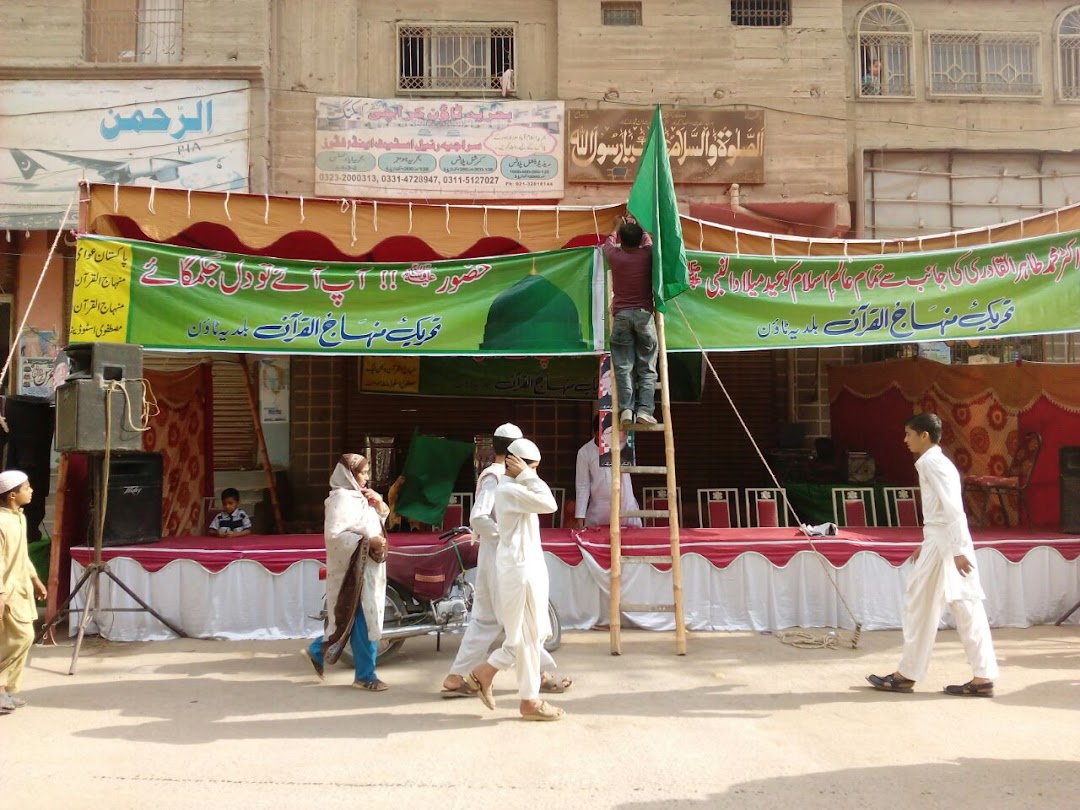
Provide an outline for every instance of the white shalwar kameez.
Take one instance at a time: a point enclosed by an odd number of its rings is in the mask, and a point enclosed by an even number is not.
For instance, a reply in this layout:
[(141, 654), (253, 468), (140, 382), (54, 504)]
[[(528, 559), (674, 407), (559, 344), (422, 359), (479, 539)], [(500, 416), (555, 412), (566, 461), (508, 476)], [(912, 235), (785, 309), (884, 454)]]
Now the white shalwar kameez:
[[(382, 520), (378, 512), (367, 500), (355, 478), (345, 465), (339, 463), (335, 468), (330, 479), (331, 492), (325, 501), (325, 516), (324, 535), (327, 552), (326, 601), (327, 607), (327, 624), (325, 636), (329, 638), (335, 629), (334, 607), (353, 553), (363, 537), (369, 539), (383, 534)], [(361, 606), (368, 630), (369, 641), (375, 642), (381, 638), (385, 606), (386, 578), (386, 563), (376, 563), (369, 558), (365, 566)]]
[(543, 643), (552, 633), (548, 613), (549, 580), (541, 542), (538, 514), (554, 513), (558, 507), (551, 490), (532, 468), (526, 468), (515, 479), (504, 475), (495, 491), (495, 508), (499, 538), (495, 558), (497, 584), (496, 609), (506, 635), (503, 645), (492, 653), (487, 661), (500, 671), (517, 664), (519, 698), (523, 701), (538, 699), (541, 682), (540, 673)]
[[(576, 462), (576, 491), (575, 518), (584, 519), (586, 527), (611, 524), (611, 502), (612, 472), (611, 467), (604, 467), (599, 464), (600, 456), (599, 447), (595, 441), (589, 441), (579, 449)], [(633, 492), (631, 479), (629, 473), (624, 473), (621, 482), (621, 513), (640, 510)], [(624, 518), (622, 525), (633, 528), (642, 527), (641, 518)]]
[[(956, 626), (975, 677), (992, 679), (998, 676), (998, 668), (983, 602), (985, 595), (980, 583), (974, 548), (963, 507), (961, 483), (958, 471), (935, 443), (915, 461), (920, 483), (924, 520), (924, 539), (906, 587), (903, 620), (904, 649), (897, 672), (917, 682), (927, 675), (930, 657), (942, 613), (947, 604), (955, 618)], [(963, 554), (973, 567), (965, 577), (957, 568), (953, 558)]]
[[(503, 630), (496, 613), (496, 579), (495, 560), (499, 538), (498, 527), (494, 514), (496, 489), (500, 480), (505, 474), (505, 463), (493, 463), (484, 470), (478, 479), (469, 524), (479, 543), (472, 612), (450, 672), (463, 678), (486, 660), (492, 645)], [(556, 667), (555, 662), (546, 650), (542, 650), (542, 665), (545, 669)]]

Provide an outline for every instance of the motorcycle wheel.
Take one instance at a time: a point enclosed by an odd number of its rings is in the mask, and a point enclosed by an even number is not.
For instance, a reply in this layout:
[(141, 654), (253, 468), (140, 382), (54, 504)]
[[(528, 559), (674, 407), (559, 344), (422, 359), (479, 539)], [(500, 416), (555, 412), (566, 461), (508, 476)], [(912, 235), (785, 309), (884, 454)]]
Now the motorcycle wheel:
[(561, 645), (561, 624), (556, 610), (553, 604), (549, 601), (548, 611), (548, 615), (552, 633), (544, 645), (545, 649), (550, 653), (558, 649)]
[[(387, 586), (385, 600), (384, 627), (393, 626), (399, 623), (406, 614), (406, 608), (401, 598), (391, 586)], [(396, 639), (392, 640), (380, 640), (376, 646), (376, 663), (382, 662), (396, 654), (404, 643), (404, 639)], [(350, 666), (355, 665), (350, 643), (346, 647), (341, 656), (340, 660), (344, 661)]]

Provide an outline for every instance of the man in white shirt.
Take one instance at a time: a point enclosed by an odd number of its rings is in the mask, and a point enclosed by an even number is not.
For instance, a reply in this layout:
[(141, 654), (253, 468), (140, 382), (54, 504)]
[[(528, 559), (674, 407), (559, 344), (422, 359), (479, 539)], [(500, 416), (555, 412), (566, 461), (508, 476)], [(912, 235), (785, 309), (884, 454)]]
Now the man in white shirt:
[[(599, 433), (601, 426), (601, 417), (597, 416), (595, 436), (580, 448), (577, 455), (575, 516), (577, 528), (611, 525), (611, 497), (612, 475), (611, 466), (600, 466)], [(621, 488), (621, 512), (640, 509), (633, 492), (631, 478), (628, 473), (623, 473)], [(628, 527), (642, 527), (641, 518), (623, 518), (620, 525)]]
[(964, 511), (960, 476), (952, 462), (944, 456), (939, 445), (943, 423), (935, 413), (920, 413), (909, 419), (905, 427), (905, 444), (916, 457), (924, 519), (924, 541), (911, 557), (914, 567), (906, 588), (903, 620), (904, 649), (897, 671), (885, 676), (871, 675), (866, 678), (878, 690), (911, 693), (916, 682), (925, 677), (942, 612), (946, 605), (950, 608), (974, 676), (968, 683), (944, 687), (947, 694), (959, 696), (993, 697), (998, 668), (983, 602), (985, 595), (980, 583), (973, 545)]

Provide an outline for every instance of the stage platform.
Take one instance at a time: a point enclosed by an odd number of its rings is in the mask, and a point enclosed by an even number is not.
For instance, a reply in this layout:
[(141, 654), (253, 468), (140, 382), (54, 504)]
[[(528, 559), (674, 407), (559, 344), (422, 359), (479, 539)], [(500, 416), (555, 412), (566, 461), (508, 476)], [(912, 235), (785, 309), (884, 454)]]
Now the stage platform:
[[(791, 627), (848, 627), (852, 626), (829, 579), (833, 577), (865, 630), (899, 627), (907, 559), (922, 537), (918, 528), (879, 528), (841, 531), (838, 536), (808, 540), (795, 529), (688, 529), (681, 531), (685, 613), (690, 630), (775, 630)], [(156, 543), (105, 548), (103, 556), (117, 576), (165, 616), (194, 637), (233, 639), (305, 638), (319, 634), (323, 586), (317, 575), (326, 555), (321, 535), (270, 535), (226, 540), (204, 537), (167, 538)], [(1022, 627), (1051, 622), (1080, 598), (1080, 536), (996, 529), (972, 532), (992, 626)], [(543, 530), (543, 539), (551, 580), (551, 594), (564, 629), (584, 629), (607, 619), (610, 552), (606, 530)], [(624, 601), (636, 603), (671, 603), (670, 573), (664, 567), (645, 564), (623, 566)], [(171, 633), (146, 613), (101, 613), (95, 630), (111, 640), (128, 641), (171, 638)], [(648, 557), (667, 552), (667, 529), (624, 530), (624, 554)], [(672, 629), (675, 623), (671, 614), (625, 614), (625, 621), (648, 629)], [(102, 580), (101, 607), (134, 607), (134, 602), (107, 579)], [(433, 542), (433, 534), (393, 534), (390, 553)], [(73, 583), (90, 559), (89, 547), (71, 549)], [(1069, 621), (1080, 623), (1080, 612)]]

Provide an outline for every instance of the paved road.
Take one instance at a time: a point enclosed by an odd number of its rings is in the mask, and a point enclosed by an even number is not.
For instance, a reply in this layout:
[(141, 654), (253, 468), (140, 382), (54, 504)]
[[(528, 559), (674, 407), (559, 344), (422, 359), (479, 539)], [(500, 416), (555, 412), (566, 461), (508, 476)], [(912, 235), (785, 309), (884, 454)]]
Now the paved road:
[(396, 659), (379, 670), (392, 691), (376, 695), (349, 688), (350, 673), (337, 668), (319, 685), (296, 652), (300, 642), (223, 642), (184, 640), (143, 644), (88, 643), (74, 678), (67, 675), (70, 647), (37, 648), (23, 689), (30, 706), (0, 720), (3, 806), (9, 807), (172, 807), (471, 808), (785, 808), (1076, 808), (1080, 802), (1080, 627), (998, 631), (995, 636), (1004, 671), (994, 700), (950, 698), (939, 687), (966, 676), (963, 654), (954, 632), (942, 632), (927, 687), (911, 696), (879, 694), (863, 686), (864, 674), (891, 670), (901, 641), (898, 632), (865, 633), (859, 651), (800, 650), (754, 634), (694, 634), (686, 658), (675, 658), (670, 634), (625, 632), (623, 656), (610, 657), (605, 633), (568, 633), (556, 658), (578, 681), (558, 702), (569, 714), (562, 723), (544, 724), (518, 721), (511, 674), (497, 680), (498, 712), (487, 712), (476, 699), (441, 700), (434, 694), (457, 645), (453, 638), (437, 653), (433, 639), (410, 640)]

